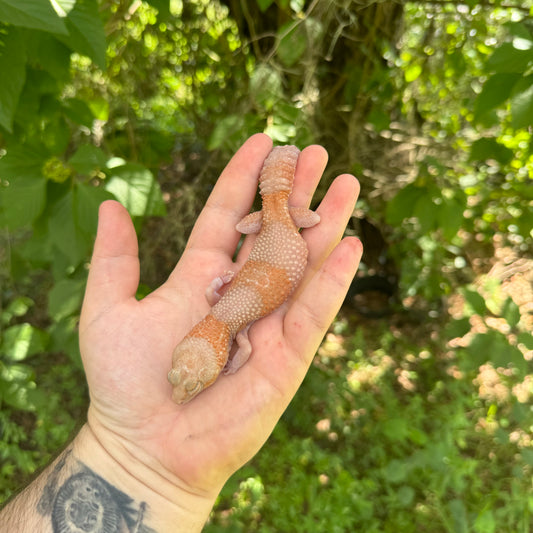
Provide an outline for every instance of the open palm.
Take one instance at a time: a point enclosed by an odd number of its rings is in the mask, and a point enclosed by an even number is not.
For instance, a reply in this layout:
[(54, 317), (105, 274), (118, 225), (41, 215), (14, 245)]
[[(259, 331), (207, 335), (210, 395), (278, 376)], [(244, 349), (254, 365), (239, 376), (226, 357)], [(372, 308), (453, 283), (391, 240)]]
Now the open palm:
[[(110, 201), (101, 205), (99, 225), (80, 324), (80, 345), (90, 391), (89, 425), (104, 447), (120, 447), (139, 460), (147, 462), (162, 475), (170, 476), (188, 490), (216, 494), (228, 477), (257, 451), (266, 439), (302, 381), (318, 345), (343, 300), (360, 258), (361, 246), (356, 238), (341, 238), (358, 193), (358, 183), (351, 175), (338, 176), (317, 210), (321, 217), (320, 224), (303, 232), (309, 251), (309, 263), (302, 285), (294, 296), (277, 311), (254, 324), (249, 332), (253, 350), (250, 360), (236, 374), (224, 376), (188, 404), (178, 406), (171, 401), (171, 387), (167, 380), (173, 348), (196, 322), (208, 312), (205, 290), (211, 280), (227, 270), (238, 270), (248, 255), (254, 236), (247, 237), (235, 265), (232, 260), (240, 237), (234, 226), (249, 210), (255, 195), (259, 171), (271, 148), (271, 141), (266, 135), (259, 134), (250, 138), (236, 154), (223, 172), (197, 222), (181, 260), (163, 285), (141, 301), (134, 299), (140, 275), (136, 234), (128, 214), (120, 204)], [(326, 164), (327, 154), (322, 147), (312, 146), (301, 151), (290, 205), (307, 206)]]

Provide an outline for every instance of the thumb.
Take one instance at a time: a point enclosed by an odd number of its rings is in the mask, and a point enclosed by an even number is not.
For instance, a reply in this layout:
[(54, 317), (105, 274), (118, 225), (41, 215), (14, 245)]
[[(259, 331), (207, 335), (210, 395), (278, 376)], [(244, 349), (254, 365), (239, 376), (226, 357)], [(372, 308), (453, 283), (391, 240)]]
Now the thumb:
[(85, 317), (89, 321), (106, 309), (115, 304), (128, 299), (134, 297), (138, 286), (140, 273), (137, 238), (134, 227), (128, 212), (119, 202), (109, 200), (100, 204), (97, 234), (90, 266), (82, 314), (82, 322)]

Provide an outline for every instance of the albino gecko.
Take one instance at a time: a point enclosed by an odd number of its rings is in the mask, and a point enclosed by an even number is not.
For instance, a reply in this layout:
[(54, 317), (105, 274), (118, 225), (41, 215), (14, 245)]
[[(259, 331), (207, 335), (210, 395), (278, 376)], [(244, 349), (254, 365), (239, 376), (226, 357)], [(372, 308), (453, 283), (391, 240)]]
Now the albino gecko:
[[(280, 146), (273, 149), (266, 159), (259, 177), (259, 187), (262, 200), (262, 210), (248, 215), (237, 224), (236, 229), (245, 234), (259, 232), (247, 260), (237, 274), (228, 273), (214, 280), (206, 292), (209, 303), (214, 304), (208, 315), (195, 326), (174, 349), (171, 369), (167, 378), (173, 386), (172, 399), (179, 404), (187, 402), (215, 381), (222, 370), (226, 373), (234, 373), (245, 363), (251, 352), (251, 345), (248, 339), (248, 329), (252, 322), (269, 314), (286, 301), (301, 280), (307, 263), (307, 246), (297, 227), (311, 227), (319, 222), (319, 216), (308, 208), (289, 207), (288, 200), (292, 187), (299, 150), (294, 146)], [(239, 347), (237, 351), (230, 359), (230, 350), (234, 339)], [(218, 288), (230, 283), (222, 297), (218, 293)]]

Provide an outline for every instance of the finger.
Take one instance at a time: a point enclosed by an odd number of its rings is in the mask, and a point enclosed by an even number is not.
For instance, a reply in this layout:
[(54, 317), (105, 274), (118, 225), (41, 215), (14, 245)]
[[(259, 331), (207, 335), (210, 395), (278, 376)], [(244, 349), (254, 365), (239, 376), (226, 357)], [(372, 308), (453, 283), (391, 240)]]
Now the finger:
[(311, 271), (316, 271), (322, 262), (331, 252), (341, 239), (349, 220), (353, 213), (360, 189), (359, 181), (353, 176), (348, 174), (342, 174), (335, 179), (318, 207), (317, 212), (320, 216), (320, 223), (303, 231), (302, 234), (307, 243), (309, 252), (308, 263)]
[(265, 159), (272, 147), (272, 140), (264, 134), (256, 134), (248, 139), (232, 158), (220, 176), (199, 217), (191, 234), (187, 248), (221, 251), (231, 257), (241, 235), (235, 230), (235, 226), (249, 211), (256, 193), (259, 173)]
[(289, 201), (290, 206), (304, 207), (308, 207), (311, 202), (314, 192), (326, 167), (328, 159), (327, 151), (321, 145), (311, 145), (302, 150), (298, 159), (295, 175), (293, 189)]
[(290, 307), (284, 319), (284, 330), (288, 345), (297, 353), (305, 355), (303, 374), (311, 361), (324, 335), (341, 307), (349, 287), (357, 270), (362, 254), (362, 243), (355, 237), (346, 237), (337, 245)]
[(90, 266), (84, 303), (84, 315), (90, 319), (94, 314), (98, 314), (102, 308), (108, 307), (118, 302), (135, 296), (139, 281), (139, 269), (138, 246), (137, 238), (134, 227), (128, 212), (118, 201), (104, 201), (100, 207), (97, 234)]

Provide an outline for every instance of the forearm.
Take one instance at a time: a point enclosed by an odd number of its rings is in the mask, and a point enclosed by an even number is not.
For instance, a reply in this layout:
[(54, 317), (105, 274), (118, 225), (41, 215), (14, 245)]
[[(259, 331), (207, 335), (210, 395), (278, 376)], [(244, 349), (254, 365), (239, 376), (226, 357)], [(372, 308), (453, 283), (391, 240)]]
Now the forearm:
[(0, 511), (0, 531), (8, 531), (16, 533), (33, 532), (85, 531), (153, 533), (176, 532), (200, 532), (207, 518), (214, 500), (188, 493), (157, 473), (147, 474), (145, 465), (131, 460), (119, 461), (102, 446), (88, 427), (84, 426), (70, 446), (29, 486)]

